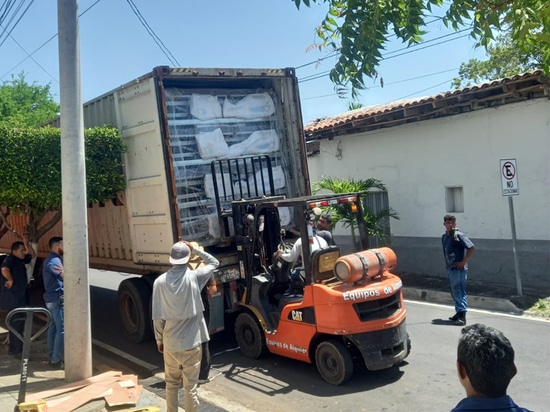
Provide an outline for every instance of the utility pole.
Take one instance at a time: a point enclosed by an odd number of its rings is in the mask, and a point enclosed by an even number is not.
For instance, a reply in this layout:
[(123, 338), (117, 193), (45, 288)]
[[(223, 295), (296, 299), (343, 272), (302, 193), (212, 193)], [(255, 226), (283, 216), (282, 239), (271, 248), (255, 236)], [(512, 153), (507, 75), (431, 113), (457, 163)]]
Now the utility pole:
[(59, 65), (60, 75), (62, 195), (65, 283), (65, 337), (64, 341), (65, 371), (66, 381), (71, 382), (87, 378), (92, 376), (91, 331), (89, 280), (86, 187), (83, 113), (81, 91), (80, 50), (79, 41), (78, 8), (78, 0), (58, 0)]

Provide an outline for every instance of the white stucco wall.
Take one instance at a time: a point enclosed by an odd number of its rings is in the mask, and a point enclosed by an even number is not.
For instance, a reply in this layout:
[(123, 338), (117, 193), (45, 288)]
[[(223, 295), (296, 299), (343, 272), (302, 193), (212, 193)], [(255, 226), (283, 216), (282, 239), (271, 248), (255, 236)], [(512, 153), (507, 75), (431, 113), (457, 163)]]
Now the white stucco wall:
[[(315, 182), (324, 176), (361, 179), (372, 178), (381, 179), (388, 189), (390, 205), (399, 213), (400, 220), (391, 219), (392, 236), (409, 237), (438, 237), (443, 231), (442, 217), (446, 214), (445, 186), (462, 186), (464, 193), (464, 213), (456, 213), (459, 227), (473, 238), (498, 239), (511, 239), (508, 198), (502, 196), (499, 159), (504, 158), (517, 158), (520, 195), (514, 197), (517, 238), (525, 240), (550, 240), (550, 102), (544, 98), (531, 101), (482, 110), (470, 113), (394, 127), (378, 131), (321, 141), (320, 154), (308, 159), (311, 182)], [(336, 158), (337, 150), (341, 149), (341, 159)]]

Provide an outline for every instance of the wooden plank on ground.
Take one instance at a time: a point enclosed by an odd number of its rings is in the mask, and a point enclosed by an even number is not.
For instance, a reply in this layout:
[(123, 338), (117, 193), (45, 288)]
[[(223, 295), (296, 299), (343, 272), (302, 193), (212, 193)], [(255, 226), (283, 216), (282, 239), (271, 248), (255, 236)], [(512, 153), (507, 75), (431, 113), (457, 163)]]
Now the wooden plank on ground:
[(26, 395), (26, 401), (32, 401), (58, 395), (74, 390), (79, 389), (87, 385), (100, 382), (106, 379), (123, 375), (121, 371), (108, 371), (98, 375), (94, 376), (83, 380), (71, 383), (52, 389), (32, 394)]
[(105, 395), (110, 389), (111, 384), (115, 382), (116, 378), (111, 378), (111, 381), (106, 380), (99, 383), (96, 383), (89, 385), (70, 394), (69, 399), (52, 407), (48, 406), (48, 412), (71, 412), (90, 401), (94, 399), (98, 399), (104, 397)]
[(105, 397), (106, 402), (110, 407), (129, 404), (136, 405), (143, 388), (142, 386), (137, 384), (137, 375), (124, 375), (119, 377), (118, 381), (111, 385), (113, 392), (111, 395)]

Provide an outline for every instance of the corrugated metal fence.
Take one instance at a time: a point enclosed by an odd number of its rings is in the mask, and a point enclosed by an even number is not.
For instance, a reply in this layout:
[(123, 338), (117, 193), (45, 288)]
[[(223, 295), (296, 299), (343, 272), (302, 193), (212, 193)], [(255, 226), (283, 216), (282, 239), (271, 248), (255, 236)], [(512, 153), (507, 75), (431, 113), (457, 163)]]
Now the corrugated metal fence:
[[(370, 191), (366, 193), (364, 205), (366, 209), (373, 214), (379, 213), (383, 210), (390, 208), (389, 204), (388, 193), (384, 191)], [(371, 248), (383, 247), (384, 246), (389, 246), (391, 243), (390, 217), (384, 217), (378, 224), (383, 228), (384, 234), (382, 239), (378, 236), (369, 236), (369, 244)]]

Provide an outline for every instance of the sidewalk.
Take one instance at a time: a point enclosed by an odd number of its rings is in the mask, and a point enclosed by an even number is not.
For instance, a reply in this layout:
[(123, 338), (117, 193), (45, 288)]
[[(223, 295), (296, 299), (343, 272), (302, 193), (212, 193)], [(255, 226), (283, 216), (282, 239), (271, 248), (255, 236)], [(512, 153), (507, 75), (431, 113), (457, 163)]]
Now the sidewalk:
[[(519, 315), (523, 314), (523, 309), (528, 307), (539, 298), (537, 291), (524, 291), (524, 297), (517, 296), (516, 290), (473, 282), (468, 282), (469, 307)], [(46, 331), (31, 345), (31, 352), (28, 369), (27, 393), (33, 393), (65, 385), (64, 370), (52, 370), (47, 364)], [(75, 412), (98, 412), (125, 411), (142, 408), (143, 412), (149, 407), (157, 407), (162, 412), (166, 412), (166, 404), (164, 398), (164, 388), (163, 373), (138, 381), (145, 386), (136, 406), (129, 408), (109, 408), (103, 399), (92, 401), (76, 409)], [(429, 278), (422, 275), (402, 274), (404, 299), (452, 305), (446, 280), (442, 278)], [(11, 411), (17, 403), (20, 382), (21, 362), (9, 355), (7, 345), (0, 345), (0, 403), (3, 411)], [(93, 351), (93, 376), (111, 370), (116, 370), (125, 373), (135, 373), (125, 366), (103, 356), (100, 351)], [(220, 399), (217, 407), (201, 398), (200, 412), (226, 411), (245, 411), (247, 409)], [(0, 343), (4, 341), (8, 331), (0, 326)], [(4, 325), (5, 312), (0, 317), (0, 325)], [(199, 386), (199, 395), (206, 393)], [(208, 400), (212, 401), (213, 397), (208, 395)], [(183, 405), (181, 397), (179, 405)]]
[[(27, 370), (27, 379), (26, 394), (34, 393), (56, 388), (66, 384), (64, 369), (53, 369), (48, 365), (47, 346), (47, 332), (43, 332), (31, 345), (31, 350)], [(124, 407), (109, 407), (103, 398), (91, 401), (73, 411), (79, 412), (104, 412), (136, 410), (141, 409), (141, 412), (146, 412), (148, 407), (156, 407), (161, 412), (166, 412), (166, 403), (164, 397), (164, 374), (160, 373), (146, 379), (139, 379), (138, 383), (144, 386), (143, 390), (136, 406)], [(21, 361), (8, 354), (8, 344), (0, 344), (0, 351), (0, 411), (12, 411), (17, 404), (19, 394), (21, 371)], [(110, 358), (108, 359), (98, 351), (93, 349), (93, 376), (109, 371), (120, 371), (124, 374), (136, 374), (129, 367)], [(233, 409), (226, 409), (215, 406), (202, 399), (198, 411), (205, 412), (220, 412)], [(0, 343), (5, 341), (9, 330), (0, 325)], [(0, 318), (0, 324), (5, 326), (5, 313), (1, 313)], [(183, 411), (183, 398), (180, 390), (180, 411)], [(39, 329), (41, 325), (36, 325), (34, 332)], [(201, 397), (201, 390), (199, 386), (199, 397)], [(56, 399), (52, 397), (47, 400)]]

